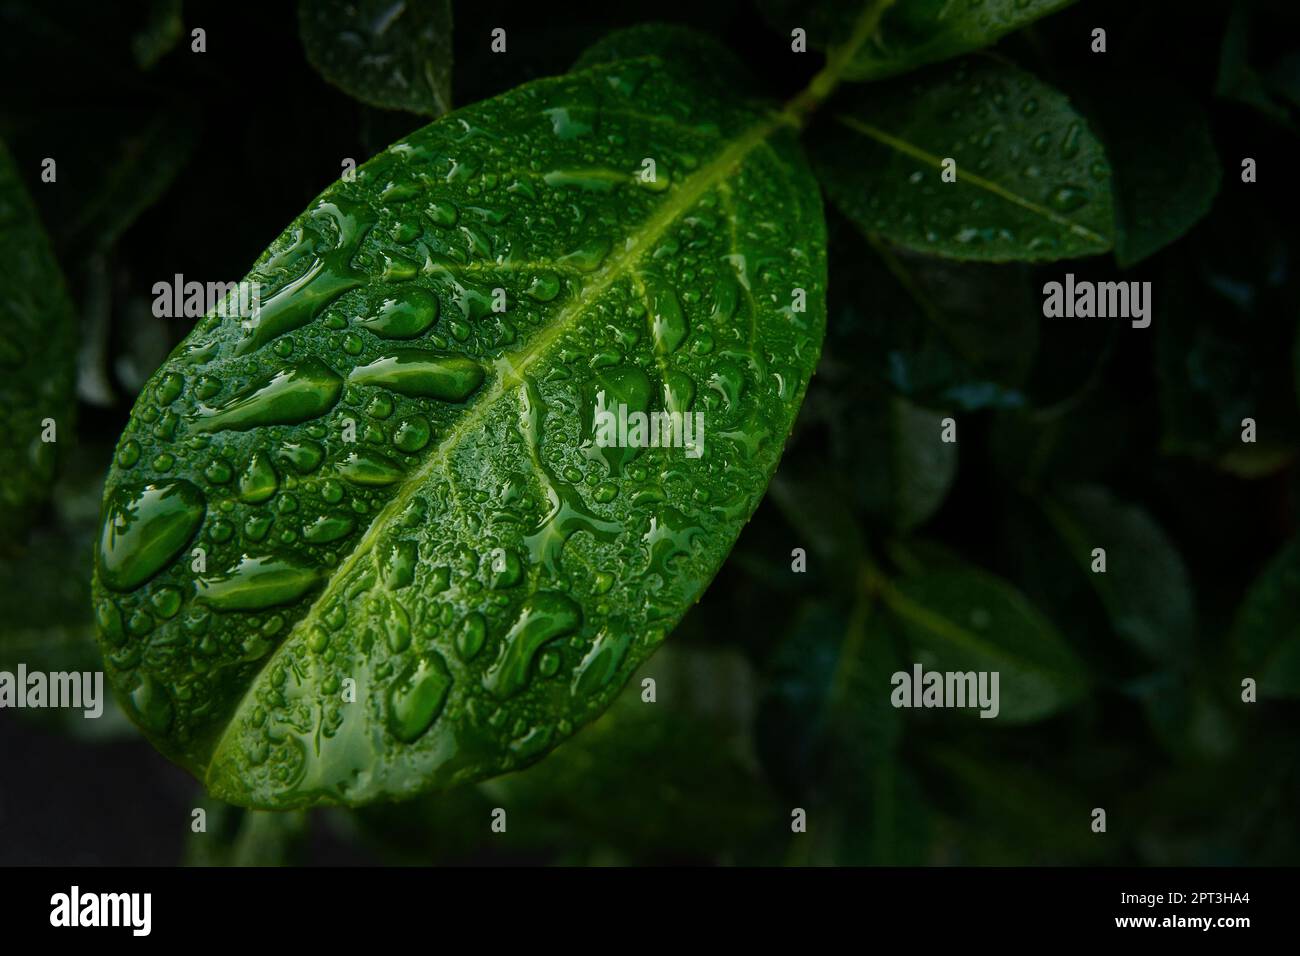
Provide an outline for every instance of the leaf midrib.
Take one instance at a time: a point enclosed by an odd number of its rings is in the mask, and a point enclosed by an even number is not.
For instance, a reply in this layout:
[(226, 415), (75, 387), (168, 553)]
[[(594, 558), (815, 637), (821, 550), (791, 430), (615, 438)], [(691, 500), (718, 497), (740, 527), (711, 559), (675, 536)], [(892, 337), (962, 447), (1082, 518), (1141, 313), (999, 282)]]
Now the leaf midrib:
[(778, 128), (795, 122), (787, 111), (766, 116), (684, 180), (629, 237), (630, 241), (594, 274), (575, 299), (517, 353), (507, 353), (495, 360), (495, 378), (475, 399), (424, 462), (401, 486), (397, 494), (382, 508), (346, 559), (334, 571), (325, 587), (253, 677), (207, 759), (205, 777), (211, 786), (211, 773), (232, 740), (241, 716), (262, 680), (298, 634), (314, 625), (358, 563), (371, 553), (382, 536), (431, 477), (509, 391), (521, 384), (528, 369), (545, 355), (568, 332), (575, 328), (587, 310), (620, 279), (631, 278), (636, 264), (670, 227), (745, 160), (751, 151), (764, 143)]
[[(958, 181), (968, 183), (1068, 230), (1094, 243), (1108, 245), (1111, 239), (1058, 212), (1018, 194), (996, 182), (968, 171), (962, 170)], [(941, 158), (913, 143), (854, 117), (841, 114), (834, 117), (840, 124), (887, 147), (937, 169), (943, 169), (943, 162)]]

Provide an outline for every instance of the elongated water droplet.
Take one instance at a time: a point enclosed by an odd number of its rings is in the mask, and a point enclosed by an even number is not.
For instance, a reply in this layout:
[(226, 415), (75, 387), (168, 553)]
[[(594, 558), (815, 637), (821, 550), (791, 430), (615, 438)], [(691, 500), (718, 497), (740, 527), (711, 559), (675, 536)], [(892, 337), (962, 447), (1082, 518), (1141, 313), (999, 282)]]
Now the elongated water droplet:
[(303, 528), (303, 538), (311, 543), (322, 544), (336, 541), (348, 535), (355, 526), (355, 521), (350, 515), (322, 515)]
[(151, 578), (171, 562), (185, 546), (203, 521), (207, 504), (199, 489), (187, 481), (177, 481), (148, 485), (140, 489), (117, 489), (108, 499), (98, 553), (99, 576), (104, 585), (119, 592), (132, 590)]
[(429, 650), (408, 665), (392, 685), (389, 692), (387, 721), (390, 732), (399, 740), (408, 743), (415, 741), (429, 730), (444, 706), (452, 680), (443, 658), (435, 651)]
[(370, 364), (353, 369), (348, 380), (360, 384), (381, 386), (404, 395), (433, 398), (446, 401), (461, 402), (470, 396), (482, 383), (484, 376), (483, 368), (472, 360), (463, 357), (442, 355), (430, 351), (410, 349), (397, 351), (379, 358)]
[(343, 380), (319, 359), (313, 358), (284, 370), (215, 408), (202, 407), (195, 418), (194, 427), (197, 431), (244, 430), (267, 425), (300, 423), (320, 416), (334, 406), (342, 390)]
[(560, 592), (541, 591), (531, 596), (524, 602), (519, 617), (504, 638), (502, 650), (497, 660), (485, 674), (484, 685), (492, 694), (500, 698), (509, 697), (521, 690), (527, 683), (534, 658), (543, 645), (554, 639), (570, 633), (580, 625), (582, 618), (581, 609), (571, 598)]
[(661, 355), (668, 355), (675, 351), (686, 337), (688, 330), (687, 320), (676, 294), (672, 287), (661, 279), (646, 277), (645, 284), (651, 310), (651, 328), (656, 351)]
[(197, 599), (218, 611), (254, 610), (287, 604), (297, 599), (317, 585), (322, 571), (279, 556), (254, 556), (244, 555), (236, 566), (221, 574), (199, 579)]
[(278, 484), (278, 477), (267, 455), (259, 451), (254, 453), (239, 480), (240, 500), (252, 504), (264, 502), (275, 494)]
[(348, 480), (355, 484), (366, 486), (386, 486), (401, 480), (405, 472), (398, 463), (387, 457), (367, 449), (360, 449), (350, 453), (337, 466), (338, 473)]

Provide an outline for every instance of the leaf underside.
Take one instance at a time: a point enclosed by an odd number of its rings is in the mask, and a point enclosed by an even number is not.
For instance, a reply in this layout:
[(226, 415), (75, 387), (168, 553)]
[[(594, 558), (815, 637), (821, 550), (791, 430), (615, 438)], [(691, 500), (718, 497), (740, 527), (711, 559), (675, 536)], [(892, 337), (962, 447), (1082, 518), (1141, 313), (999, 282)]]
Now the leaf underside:
[[(109, 478), (94, 590), (108, 670), (130, 713), (160, 749), (204, 779), (214, 795), (235, 804), (274, 808), (402, 797), (490, 776), (530, 763), (601, 711), (705, 589), (765, 490), (818, 355), (825, 322), (825, 236), (818, 191), (789, 128), (770, 112), (725, 101), (690, 72), (651, 55), (529, 84), (424, 127), (327, 189), (258, 260), (248, 278), (262, 283), (261, 306), (248, 317), (208, 315), (156, 373), (137, 403)], [(598, 447), (591, 428), (600, 395), (607, 407), (704, 415), (703, 449)], [(792, 289), (806, 290), (806, 312), (792, 307)]]

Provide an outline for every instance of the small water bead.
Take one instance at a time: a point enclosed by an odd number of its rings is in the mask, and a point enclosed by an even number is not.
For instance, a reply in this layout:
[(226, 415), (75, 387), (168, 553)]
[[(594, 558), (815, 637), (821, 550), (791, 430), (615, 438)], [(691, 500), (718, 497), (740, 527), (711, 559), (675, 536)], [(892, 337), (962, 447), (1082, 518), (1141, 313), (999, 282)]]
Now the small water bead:
[(215, 459), (205, 468), (204, 475), (206, 479), (214, 484), (224, 484), (230, 481), (233, 476), (233, 472), (227, 463), (219, 459)]
[(176, 588), (170, 586), (159, 589), (151, 596), (150, 601), (155, 611), (161, 618), (168, 619), (174, 617), (181, 607), (182, 599), (181, 592)]
[(533, 277), (524, 293), (537, 302), (549, 302), (556, 298), (561, 288), (561, 280), (555, 273), (543, 272)]
[(288, 441), (281, 445), (277, 452), (277, 459), (288, 464), (300, 474), (308, 474), (318, 468), (324, 457), (324, 448), (316, 442), (308, 440)]
[(224, 543), (232, 538), (234, 531), (233, 525), (229, 521), (219, 518), (212, 521), (208, 531), (208, 536), (211, 541), (218, 543)]
[(407, 587), (413, 583), (415, 576), (415, 570), (418, 560), (418, 550), (416, 542), (409, 540), (399, 540), (391, 543), (381, 552), (380, 563), (380, 578), (384, 587), (391, 591), (399, 590)]
[(366, 414), (371, 417), (380, 420), (387, 419), (392, 413), (394, 409), (394, 405), (392, 399), (384, 393), (376, 393), (369, 402), (366, 408)]
[(246, 520), (243, 528), (244, 536), (255, 543), (264, 540), (271, 526), (273, 520), (270, 516), (260, 514), (251, 516)]

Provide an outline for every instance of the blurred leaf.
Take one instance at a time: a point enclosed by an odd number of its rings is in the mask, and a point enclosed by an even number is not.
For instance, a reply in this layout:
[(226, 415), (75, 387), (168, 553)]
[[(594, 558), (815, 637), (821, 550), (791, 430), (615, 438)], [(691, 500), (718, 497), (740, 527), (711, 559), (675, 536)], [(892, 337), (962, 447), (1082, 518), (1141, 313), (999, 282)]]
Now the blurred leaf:
[(1113, 168), (1116, 222), (1115, 258), (1121, 267), (1132, 266), (1180, 237), (1208, 213), (1220, 185), (1221, 169), (1204, 109), (1178, 85), (1155, 78), (1129, 75), (1093, 85), (1088, 94), (1089, 116), (1097, 125)]
[(960, 263), (911, 253), (875, 239), (874, 247), (838, 216), (830, 245), (831, 271), (836, 278), (829, 291), (828, 345), (823, 354), (817, 388), (807, 398), (808, 409), (830, 402), (824, 416), (834, 427), (855, 421), (861, 414), (884, 406), (878, 388), (881, 384), (923, 406), (957, 412), (992, 407), (1018, 407), (1025, 400), (1019, 389), (1032, 363), (1041, 317), (1025, 266)]
[[(844, 79), (861, 81), (881, 79), (985, 47), (1005, 35), (1071, 4), (1075, 0), (984, 0), (978, 3), (954, 3), (948, 0), (889, 0), (877, 30), (852, 58), (843, 72)], [(865, 0), (850, 3), (820, 0), (810, 3), (793, 0), (760, 0), (760, 6), (769, 22), (783, 33), (800, 26), (807, 30), (810, 45), (823, 50), (844, 43), (853, 30), (854, 23), (871, 4)]]
[(961, 570), (926, 570), (883, 585), (882, 597), (899, 622), (915, 660), (926, 670), (999, 672), (1000, 719), (1010, 724), (1040, 720), (1077, 702), (1085, 693), (1087, 684), (1083, 665), (1053, 625), (1008, 582), (972, 567)]
[[(824, 134), (811, 139), (814, 164), (829, 196), (861, 229), (915, 250), (960, 259), (1041, 261), (1095, 255), (1112, 248), (1114, 226), (1109, 169), (1103, 149), (1065, 96), (1016, 67), (991, 58), (971, 58), (860, 93), (836, 113)], [(956, 181), (946, 183), (941, 177), (945, 159), (956, 160)]]
[(1227, 758), (1239, 749), (1241, 742), (1232, 723), (1220, 700), (1200, 683), (1177, 675), (1162, 675), (1162, 679), (1144, 697), (1143, 701), (1151, 727), (1167, 749), (1180, 759), (1219, 761)]
[(886, 403), (882, 414), (871, 414), (865, 408), (852, 420), (849, 436), (852, 446), (844, 454), (856, 467), (850, 465), (849, 474), (856, 475), (857, 500), (874, 523), (900, 530), (911, 529), (925, 522), (942, 504), (954, 481), (957, 467), (957, 443), (941, 441), (943, 414), (922, 409), (903, 398), (891, 398)]
[[(1042, 496), (1040, 503), (1075, 564), (1097, 594), (1116, 633), (1152, 659), (1177, 667), (1185, 667), (1195, 652), (1196, 618), (1191, 580), (1181, 556), (1163, 530), (1142, 507), (1118, 501), (1107, 489), (1082, 485)], [(1105, 548), (1106, 572), (1094, 574), (1092, 550)]]
[(184, 865), (208, 867), (220, 866), (247, 867), (289, 866), (297, 863), (309, 828), (308, 814), (303, 811), (280, 812), (248, 810), (207, 798), (201, 805), (206, 812), (206, 831), (194, 833), (192, 826), (186, 840)]
[[(60, 269), (14, 159), (4, 143), (0, 141), (0, 259), (5, 265), (5, 289), (0, 308), (0, 409), (4, 427), (0, 432), (0, 453), (5, 463), (5, 478), (0, 487), (0, 538), (8, 539), (31, 521), (36, 508), (47, 497), (60, 442), (71, 443), (74, 411), (75, 316)], [(55, 429), (53, 441), (43, 441), (48, 426)], [(0, 549), (9, 542), (0, 539)]]
[[(1279, 89), (1274, 77), (1266, 76), (1251, 63), (1252, 34), (1256, 31), (1255, 23), (1260, 11), (1260, 5), (1238, 0), (1232, 6), (1224, 31), (1220, 51), (1219, 67), (1215, 93), (1219, 97), (1243, 103), (1276, 122), (1293, 126), (1293, 122), (1284, 104), (1278, 101), (1277, 96), (1290, 97), (1295, 90), (1288, 85), (1289, 74), (1285, 68), (1275, 77), (1282, 82)], [(1277, 29), (1279, 24), (1265, 23), (1261, 30)]]
[(852, 590), (864, 550), (862, 537), (851, 507), (852, 491), (844, 477), (835, 470), (824, 467), (802, 467), (793, 461), (790, 466), (779, 470), (770, 489), (771, 498), (796, 535), (790, 543), (807, 550), (810, 560), (806, 573), (815, 579), (828, 578), (844, 590)]
[(1296, 601), (1300, 590), (1300, 540), (1294, 540), (1274, 557), (1255, 580), (1237, 614), (1232, 636), (1236, 667), (1240, 668), (1234, 684), (1247, 676), (1256, 679), (1260, 697), (1300, 697), (1300, 604)]
[(451, 110), (452, 20), (450, 0), (300, 0), (298, 8), (300, 30), (307, 58), (326, 80), (361, 102), (389, 109), (400, 109), (439, 118)]
[(132, 38), (132, 50), (139, 68), (147, 70), (151, 68), (178, 43), (183, 33), (182, 0), (151, 0), (147, 20)]

